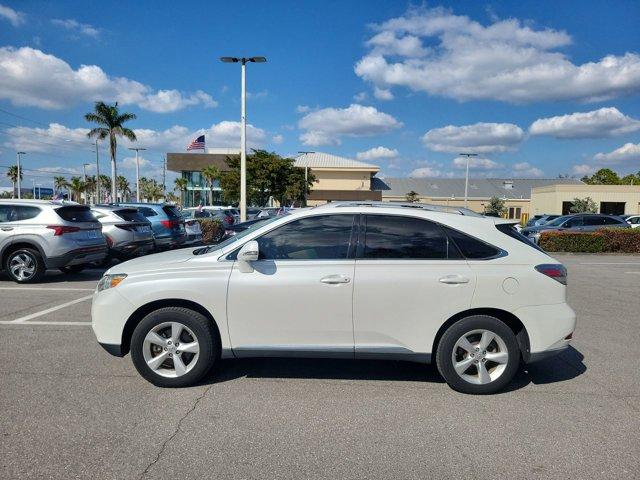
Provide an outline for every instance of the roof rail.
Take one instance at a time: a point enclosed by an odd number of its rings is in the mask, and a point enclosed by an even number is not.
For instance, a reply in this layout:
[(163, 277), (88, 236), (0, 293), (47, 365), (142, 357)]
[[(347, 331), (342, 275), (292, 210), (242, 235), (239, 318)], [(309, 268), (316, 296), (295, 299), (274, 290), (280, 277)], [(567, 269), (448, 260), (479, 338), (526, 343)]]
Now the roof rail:
[(404, 208), (419, 209), (423, 210), (477, 217), (482, 217), (484, 216), (467, 208), (461, 207), (455, 207), (443, 205), (439, 205), (420, 203), (396, 202), (370, 201), (347, 201), (343, 202), (331, 202), (321, 207), (328, 208), (351, 207), (363, 206), (363, 207), (386, 208)]

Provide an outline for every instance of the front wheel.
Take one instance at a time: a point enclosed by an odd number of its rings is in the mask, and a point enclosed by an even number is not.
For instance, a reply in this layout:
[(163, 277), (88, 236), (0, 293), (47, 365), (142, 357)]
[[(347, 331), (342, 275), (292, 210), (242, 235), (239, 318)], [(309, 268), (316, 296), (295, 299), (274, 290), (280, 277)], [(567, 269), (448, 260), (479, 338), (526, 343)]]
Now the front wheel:
[(6, 258), (4, 267), (11, 279), (19, 283), (34, 283), (41, 279), (46, 270), (43, 258), (37, 250), (30, 248), (22, 248), (9, 253)]
[(220, 342), (216, 331), (210, 320), (200, 313), (186, 308), (178, 307), (165, 307), (150, 313), (136, 326), (131, 339), (131, 354), (133, 362), (140, 375), (153, 384), (162, 387), (184, 387), (194, 385), (207, 374), (220, 357)]
[(438, 369), (450, 387), (459, 392), (473, 394), (492, 394), (504, 388), (513, 378), (518, 368), (520, 360), (520, 352), (515, 334), (507, 325), (494, 317), (479, 315), (461, 319), (446, 330), (437, 348), (436, 359)]

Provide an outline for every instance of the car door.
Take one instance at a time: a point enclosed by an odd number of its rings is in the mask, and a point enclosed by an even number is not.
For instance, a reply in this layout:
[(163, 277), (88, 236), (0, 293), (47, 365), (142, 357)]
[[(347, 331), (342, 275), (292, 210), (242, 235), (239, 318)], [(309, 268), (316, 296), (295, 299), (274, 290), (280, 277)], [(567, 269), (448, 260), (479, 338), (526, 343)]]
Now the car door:
[(470, 307), (476, 281), (475, 274), (440, 225), (425, 219), (405, 216), (372, 214), (363, 216), (360, 225), (355, 274), (354, 297), (354, 336), (356, 357), (369, 358), (388, 357), (428, 360), (436, 332), (448, 318)]
[(17, 217), (17, 207), (12, 205), (5, 204), (0, 206), (0, 253), (2, 253), (8, 246), (11, 242), (15, 232)]
[(265, 355), (328, 356), (353, 357), (352, 303), (354, 267), (352, 233), (355, 215), (351, 214), (332, 214), (311, 216), (295, 219), (270, 231), (255, 239), (259, 246), (259, 260), (250, 263), (254, 270), (249, 273), (241, 271), (236, 260), (229, 280), (227, 314), (231, 343), (236, 356), (261, 356)]

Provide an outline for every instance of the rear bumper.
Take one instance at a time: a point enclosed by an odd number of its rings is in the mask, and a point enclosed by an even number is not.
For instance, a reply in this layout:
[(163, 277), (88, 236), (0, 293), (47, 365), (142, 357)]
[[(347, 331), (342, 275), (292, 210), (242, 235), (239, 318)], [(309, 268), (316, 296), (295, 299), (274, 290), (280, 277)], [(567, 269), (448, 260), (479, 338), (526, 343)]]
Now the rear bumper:
[(134, 256), (143, 255), (152, 251), (153, 251), (155, 245), (153, 240), (151, 238), (150, 240), (140, 241), (135, 241), (123, 243), (115, 245), (111, 248), (111, 253), (116, 256)]
[(113, 344), (101, 343), (99, 342), (100, 346), (101, 346), (110, 354), (117, 357), (122, 357), (126, 354), (123, 351), (122, 346), (118, 344), (118, 345)]
[(89, 247), (85, 247), (73, 250), (63, 255), (55, 257), (47, 257), (44, 262), (49, 269), (58, 268), (70, 265), (75, 265), (101, 261), (107, 256), (108, 250), (106, 244), (101, 246)]
[(180, 235), (162, 236), (160, 237), (156, 236), (154, 240), (156, 249), (165, 249), (174, 248), (181, 245), (185, 242), (186, 236), (185, 232)]
[(567, 338), (573, 333), (576, 327), (576, 314), (569, 305), (565, 303), (552, 305), (543, 305), (523, 307), (514, 311), (514, 315), (522, 321), (529, 338), (529, 354), (524, 356), (526, 362), (536, 361), (559, 353), (569, 345), (571, 340)]
[(528, 364), (537, 362), (548, 359), (560, 354), (568, 349), (568, 344), (560, 348), (534, 353), (530, 353), (527, 362)]

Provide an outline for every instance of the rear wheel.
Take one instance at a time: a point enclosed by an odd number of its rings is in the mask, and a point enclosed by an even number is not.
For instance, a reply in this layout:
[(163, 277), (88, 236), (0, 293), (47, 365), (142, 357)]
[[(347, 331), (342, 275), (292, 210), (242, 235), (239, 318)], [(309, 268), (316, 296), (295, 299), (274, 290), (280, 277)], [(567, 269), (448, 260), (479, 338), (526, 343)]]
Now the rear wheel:
[(86, 265), (82, 264), (78, 264), (80, 265), (74, 265), (64, 266), (59, 268), (60, 271), (66, 274), (73, 274), (82, 272), (86, 267)]
[(26, 248), (21, 248), (8, 254), (6, 258), (4, 267), (11, 279), (19, 283), (34, 283), (41, 279), (45, 272), (46, 268), (41, 255), (36, 249)]
[(184, 387), (193, 385), (203, 378), (211, 369), (220, 356), (221, 347), (217, 333), (208, 318), (198, 312), (183, 307), (165, 307), (150, 313), (135, 328), (131, 340), (131, 353), (133, 362), (140, 375), (153, 384), (162, 387)]
[(520, 352), (515, 334), (506, 324), (493, 317), (479, 315), (461, 319), (450, 327), (444, 334), (438, 346), (436, 357), (438, 370), (452, 389), (465, 393), (474, 394), (492, 394), (504, 388), (513, 378), (518, 368), (520, 360)]

